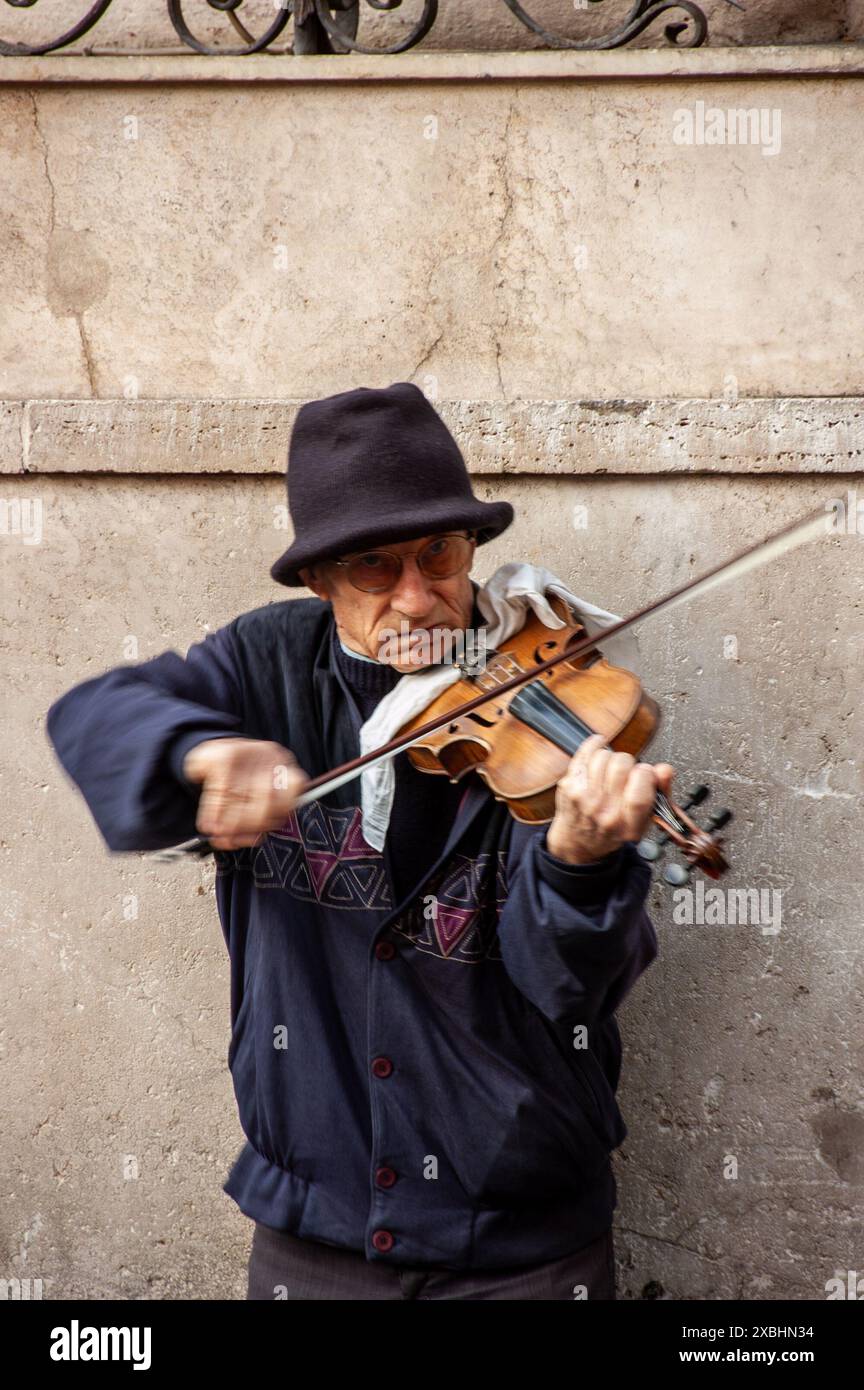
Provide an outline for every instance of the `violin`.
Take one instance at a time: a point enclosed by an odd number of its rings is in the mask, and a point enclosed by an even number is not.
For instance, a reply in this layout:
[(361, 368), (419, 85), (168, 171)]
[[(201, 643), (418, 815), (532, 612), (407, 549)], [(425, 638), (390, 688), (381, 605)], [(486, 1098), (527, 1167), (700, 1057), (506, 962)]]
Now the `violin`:
[[(461, 663), (462, 675), (384, 745), (310, 780), (294, 804), (299, 808), (360, 775), (361, 771), (405, 749), (417, 769), (458, 780), (474, 769), (497, 799), (505, 801), (516, 820), (541, 825), (553, 818), (556, 786), (576, 749), (590, 734), (601, 733), (611, 748), (639, 757), (656, 733), (661, 717), (658, 703), (645, 693), (636, 674), (610, 663), (596, 648), (642, 619), (660, 613), (742, 575), (821, 534), (827, 534), (824, 512), (818, 511), (797, 520), (592, 637), (564, 599), (554, 594), (548, 598), (563, 626), (552, 630), (531, 613), (520, 630), (476, 670)], [(662, 874), (666, 883), (681, 885), (695, 868), (717, 880), (728, 868), (719, 831), (732, 820), (733, 812), (725, 808), (713, 815), (703, 830), (687, 813), (708, 798), (709, 788), (701, 783), (691, 791), (683, 807), (658, 792), (651, 817), (662, 833), (639, 841), (638, 851), (646, 861), (657, 861), (670, 844), (681, 850), (687, 864), (669, 863)], [(213, 853), (208, 840), (198, 837), (167, 849), (148, 853), (150, 859), (170, 860)]]
[[(483, 662), (482, 669), (450, 685), (424, 711), (403, 726), (396, 738), (413, 738), (406, 754), (420, 772), (448, 776), (454, 783), (473, 769), (518, 821), (536, 825), (548, 823), (554, 816), (556, 787), (578, 746), (593, 733), (602, 734), (611, 749), (640, 757), (660, 726), (661, 712), (657, 702), (644, 692), (636, 674), (610, 663), (589, 641), (586, 629), (565, 599), (551, 594), (548, 602), (565, 626), (552, 630), (530, 612), (522, 629)], [(662, 839), (642, 839), (639, 852), (648, 860), (656, 860), (670, 841), (681, 850), (690, 868), (670, 864), (664, 876), (669, 883), (684, 884), (694, 868), (717, 880), (728, 868), (718, 831), (733, 818), (728, 808), (716, 814), (704, 831), (686, 813), (709, 796), (709, 787), (702, 785), (691, 792), (685, 809), (658, 792), (651, 820), (663, 830)], [(507, 683), (575, 647), (579, 650), (515, 689)], [(480, 691), (492, 695), (479, 707), (465, 709)], [(418, 739), (413, 737), (429, 724), (438, 726)]]

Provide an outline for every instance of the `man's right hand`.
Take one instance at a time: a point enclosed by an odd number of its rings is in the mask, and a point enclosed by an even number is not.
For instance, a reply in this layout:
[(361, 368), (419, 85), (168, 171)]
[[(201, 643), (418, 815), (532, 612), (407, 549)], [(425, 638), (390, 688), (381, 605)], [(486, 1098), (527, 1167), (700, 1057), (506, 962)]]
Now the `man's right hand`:
[(197, 829), (217, 849), (229, 850), (254, 845), (262, 835), (282, 826), (308, 779), (291, 752), (277, 743), (243, 738), (218, 738), (197, 744), (183, 759), (183, 773), (190, 781), (203, 784), (196, 822)]

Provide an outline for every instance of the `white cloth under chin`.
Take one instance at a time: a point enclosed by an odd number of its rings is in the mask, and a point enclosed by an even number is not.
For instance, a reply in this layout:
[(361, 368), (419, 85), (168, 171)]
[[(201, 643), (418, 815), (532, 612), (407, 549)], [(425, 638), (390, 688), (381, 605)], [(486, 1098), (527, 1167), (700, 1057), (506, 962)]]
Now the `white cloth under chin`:
[[(591, 637), (621, 620), (615, 615), (572, 593), (550, 570), (523, 562), (512, 562), (501, 566), (477, 593), (477, 604), (486, 621), (485, 648), (493, 651), (524, 626), (529, 607), (548, 628), (559, 629), (565, 625), (550, 606), (546, 594), (560, 596), (574, 608)], [(390, 741), (404, 724), (427, 707), (445, 689), (464, 676), (458, 665), (435, 665), (422, 672), (405, 674), (377, 706), (360, 731), (360, 751), (364, 755)], [(361, 773), (362, 834), (367, 843), (380, 852), (383, 848), (395, 794), (395, 771), (392, 757)], [(630, 670), (638, 667), (638, 645), (632, 631), (610, 639), (609, 660)]]

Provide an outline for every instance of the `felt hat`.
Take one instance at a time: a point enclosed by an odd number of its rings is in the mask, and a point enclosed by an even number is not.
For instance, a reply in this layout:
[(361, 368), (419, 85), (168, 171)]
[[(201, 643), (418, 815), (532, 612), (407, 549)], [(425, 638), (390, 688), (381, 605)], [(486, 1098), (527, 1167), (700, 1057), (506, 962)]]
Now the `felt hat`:
[(361, 387), (304, 404), (298, 412), (290, 438), (286, 479), (289, 511), (296, 538), (271, 567), (270, 574), (275, 581), (290, 587), (302, 586), (300, 568), (354, 551), (447, 531), (470, 529), (476, 532), (478, 545), (494, 539), (511, 524), (515, 512), (508, 502), (482, 502), (474, 496), (462, 453), (449, 430), (421, 390), (411, 382), (397, 382), (384, 389)]

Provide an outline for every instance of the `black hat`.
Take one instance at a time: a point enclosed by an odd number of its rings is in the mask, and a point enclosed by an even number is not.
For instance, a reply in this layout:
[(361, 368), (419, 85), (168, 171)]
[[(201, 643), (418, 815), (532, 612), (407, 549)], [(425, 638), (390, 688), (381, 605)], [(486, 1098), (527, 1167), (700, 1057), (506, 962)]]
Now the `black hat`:
[(397, 382), (385, 389), (360, 387), (303, 405), (297, 413), (289, 444), (287, 475), (288, 504), (296, 540), (271, 567), (270, 574), (275, 581), (293, 587), (302, 586), (300, 568), (362, 548), (411, 539), (448, 530), (475, 529), (479, 545), (495, 538), (511, 524), (515, 512), (508, 502), (483, 503), (473, 495), (465, 462), (456, 441), (421, 390), (411, 382)]

